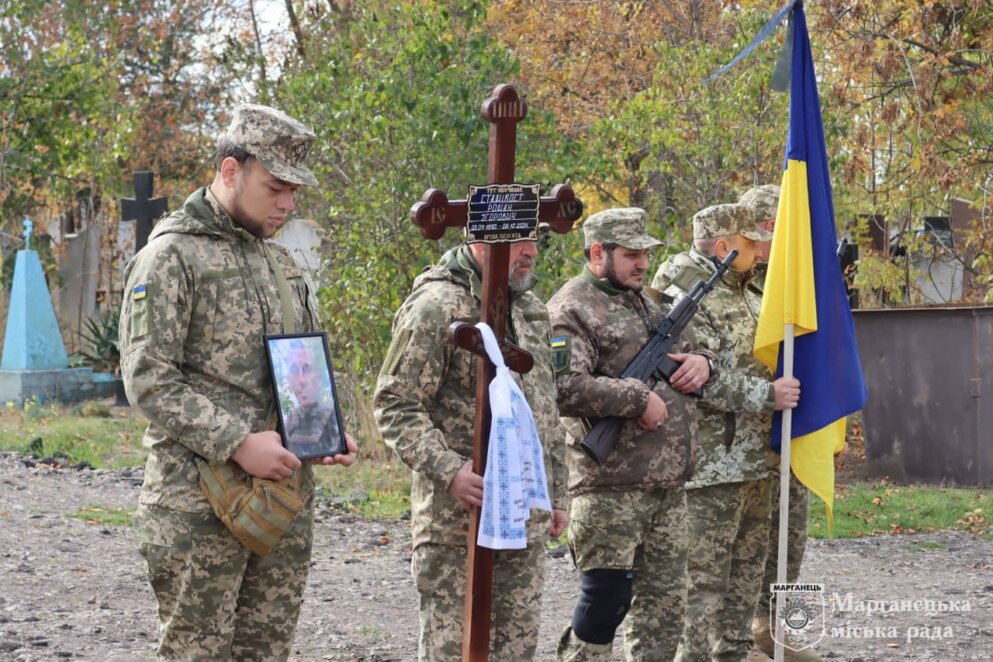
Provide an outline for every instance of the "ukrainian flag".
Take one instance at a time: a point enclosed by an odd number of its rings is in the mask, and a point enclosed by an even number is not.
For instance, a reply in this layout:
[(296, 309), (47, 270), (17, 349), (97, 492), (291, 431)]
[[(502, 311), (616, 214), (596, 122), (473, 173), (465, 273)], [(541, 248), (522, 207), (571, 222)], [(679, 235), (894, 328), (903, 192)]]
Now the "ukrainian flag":
[[(848, 299), (836, 252), (837, 238), (824, 135), (812, 56), (802, 3), (794, 6), (789, 127), (785, 167), (762, 304), (754, 344), (755, 356), (782, 376), (784, 325), (795, 324), (794, 376), (801, 382), (800, 405), (792, 411), (791, 466), (796, 477), (826, 503), (829, 526), (832, 519), (834, 484), (834, 454), (844, 448), (846, 416), (863, 408), (867, 398)], [(772, 447), (778, 452), (781, 438), (782, 413), (775, 414)]]

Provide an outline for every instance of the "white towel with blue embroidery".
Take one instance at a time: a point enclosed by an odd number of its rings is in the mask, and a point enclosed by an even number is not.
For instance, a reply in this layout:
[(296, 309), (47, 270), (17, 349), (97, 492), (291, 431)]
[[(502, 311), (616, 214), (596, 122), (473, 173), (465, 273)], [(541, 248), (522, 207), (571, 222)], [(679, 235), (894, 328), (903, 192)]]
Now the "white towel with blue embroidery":
[(548, 491), (542, 449), (531, 410), (524, 395), (507, 368), (492, 329), (484, 323), (478, 323), (489, 360), (496, 366), (496, 375), (489, 387), (491, 418), (488, 453), (484, 476), (483, 502), (477, 544), (492, 549), (523, 549), (527, 547), (526, 523), (533, 507), (551, 512), (552, 507)]

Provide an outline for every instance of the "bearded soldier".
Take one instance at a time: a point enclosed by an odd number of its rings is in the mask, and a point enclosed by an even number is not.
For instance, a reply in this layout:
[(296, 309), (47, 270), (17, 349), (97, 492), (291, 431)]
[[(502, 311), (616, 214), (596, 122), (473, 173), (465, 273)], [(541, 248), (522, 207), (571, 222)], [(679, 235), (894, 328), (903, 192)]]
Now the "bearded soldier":
[[(297, 189), (318, 184), (305, 162), (316, 135), (307, 127), (274, 108), (247, 104), (236, 108), (231, 124), (218, 140), (214, 182), (190, 195), (181, 208), (157, 224), (146, 245), (128, 265), (120, 326), (122, 373), (129, 399), (149, 420), (143, 443), (150, 450), (136, 516), (137, 537), (159, 608), (161, 638), (157, 654), (160, 659), (287, 659), (311, 560), (313, 471), (282, 446), (279, 434), (266, 425), (274, 418), (276, 404), (263, 343), (264, 335), (316, 330), (318, 323), (314, 296), (288, 251), (268, 241), (293, 211)], [(200, 486), (197, 460), (220, 464), (231, 461), (253, 477), (278, 480), (300, 471), (304, 507), (270, 553), (262, 556), (246, 549), (214, 513)], [(351, 464), (356, 446), (349, 440), (349, 454), (314, 460), (324, 464)]]
[[(385, 441), (414, 475), (411, 494), (413, 539), (412, 573), (420, 596), (419, 660), (429, 662), (460, 659), (463, 636), (463, 614), (469, 506), (482, 506), (483, 477), (472, 471), (473, 431), (475, 404), (476, 357), (445, 340), (452, 321), (479, 322), (484, 245), (475, 243), (452, 248), (415, 280), (412, 291), (393, 318), (393, 338), (378, 379), (375, 397), (376, 418)], [(544, 305), (532, 291), (537, 250), (535, 241), (511, 243), (506, 337), (535, 356), (533, 370), (514, 376), (530, 404), (543, 449), (553, 508), (552, 515), (536, 510), (527, 522), (527, 549), (494, 551), (492, 616), (490, 642), (491, 660), (531, 660), (537, 647), (545, 556), (543, 540), (561, 535), (567, 521), (564, 486), (563, 439), (557, 415), (549, 344), (549, 317)]]
[[(615, 630), (624, 623), (626, 655), (629, 660), (672, 660), (679, 638), (685, 594), (684, 577), (686, 542), (683, 534), (684, 502), (682, 485), (692, 471), (696, 424), (695, 403), (688, 395), (713, 377), (707, 353), (687, 353), (690, 344), (683, 342), (673, 358), (682, 364), (668, 383), (661, 381), (653, 388), (638, 380), (619, 377), (666, 315), (671, 301), (643, 285), (648, 267), (648, 251), (662, 243), (646, 234), (646, 213), (640, 208), (607, 209), (591, 216), (583, 223), (586, 264), (581, 274), (571, 280), (549, 300), (559, 408), (568, 429), (569, 492), (571, 497), (569, 543), (581, 580), (581, 594), (571, 622), (562, 635), (558, 649), (558, 660), (610, 660)], [(593, 420), (604, 417), (625, 418), (615, 448), (599, 467), (578, 447)]]

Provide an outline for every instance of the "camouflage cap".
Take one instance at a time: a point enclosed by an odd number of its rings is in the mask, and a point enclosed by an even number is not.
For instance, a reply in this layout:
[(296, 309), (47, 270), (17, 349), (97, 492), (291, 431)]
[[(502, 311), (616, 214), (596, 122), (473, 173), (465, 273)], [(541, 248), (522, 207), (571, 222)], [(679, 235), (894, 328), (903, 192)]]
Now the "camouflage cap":
[(720, 204), (703, 209), (693, 216), (693, 239), (702, 239), (738, 235), (757, 241), (765, 241), (772, 239), (772, 233), (758, 228), (755, 224), (756, 220), (754, 211), (749, 207), (738, 204)]
[(664, 243), (647, 234), (646, 223), (646, 212), (639, 208), (615, 208), (601, 211), (591, 215), (582, 224), (585, 241), (585, 247), (590, 247), (593, 243), (610, 244), (616, 244), (628, 249), (641, 250), (658, 246)]
[(776, 218), (780, 193), (780, 187), (777, 185), (762, 185), (748, 190), (738, 199), (738, 204), (746, 206), (750, 208), (755, 212), (756, 222), (762, 222), (767, 220)]
[(300, 185), (317, 186), (319, 182), (304, 163), (317, 136), (311, 129), (282, 112), (270, 107), (252, 104), (244, 104), (236, 107), (231, 123), (223, 137), (247, 151), (259, 161), (271, 175), (287, 182)]

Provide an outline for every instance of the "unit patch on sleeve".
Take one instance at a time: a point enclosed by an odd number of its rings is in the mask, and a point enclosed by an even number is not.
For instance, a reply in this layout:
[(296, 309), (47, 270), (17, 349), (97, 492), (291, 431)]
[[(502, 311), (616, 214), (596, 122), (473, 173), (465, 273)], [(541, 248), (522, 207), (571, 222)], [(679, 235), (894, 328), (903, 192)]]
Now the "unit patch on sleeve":
[(551, 339), (550, 344), (552, 351), (552, 365), (555, 372), (558, 373), (563, 371), (569, 367), (570, 362), (572, 338), (568, 336), (560, 336)]

